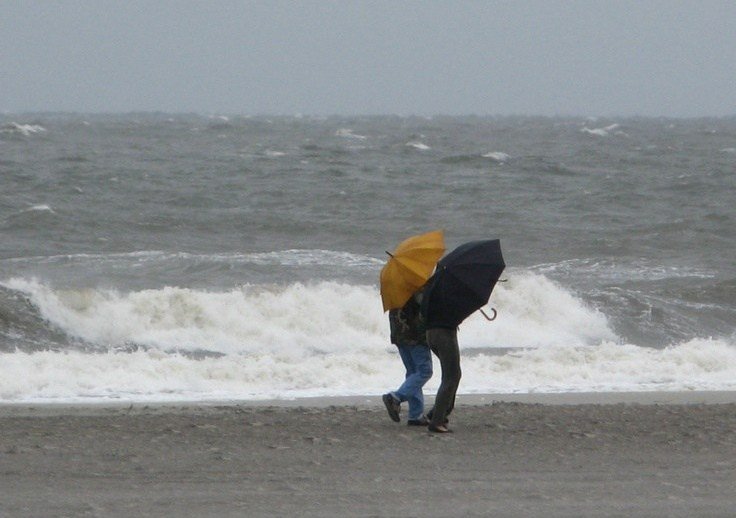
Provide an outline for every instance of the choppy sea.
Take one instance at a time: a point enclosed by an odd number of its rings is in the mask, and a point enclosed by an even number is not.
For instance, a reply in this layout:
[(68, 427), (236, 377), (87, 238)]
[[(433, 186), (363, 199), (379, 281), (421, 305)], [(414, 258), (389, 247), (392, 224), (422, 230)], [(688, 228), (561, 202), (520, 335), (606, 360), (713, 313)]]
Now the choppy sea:
[[(118, 115), (0, 114), (0, 402), (28, 402), (230, 400), (384, 393), (400, 384), (403, 366), (388, 339), (388, 323), (379, 296), (378, 275), (388, 251), (409, 235), (444, 228), (449, 249), (473, 239), (500, 238), (508, 269), (489, 301), (499, 314), (492, 324), (475, 314), (462, 324), (458, 335), (464, 360), (460, 393), (521, 392), (736, 390), (736, 119), (608, 119), (505, 117), (263, 117), (138, 114)], [(439, 384), (439, 364), (427, 390), (428, 394)]]

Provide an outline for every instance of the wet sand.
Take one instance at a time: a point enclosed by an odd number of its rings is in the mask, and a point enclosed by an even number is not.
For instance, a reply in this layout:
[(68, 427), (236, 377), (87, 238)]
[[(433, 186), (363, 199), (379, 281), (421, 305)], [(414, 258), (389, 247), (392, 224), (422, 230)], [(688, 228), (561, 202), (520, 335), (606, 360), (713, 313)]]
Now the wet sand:
[(259, 516), (648, 516), (734, 516), (736, 512), (736, 397), (733, 393), (655, 394), (641, 395), (574, 395), (500, 398), (489, 396), (462, 397), (452, 419), (453, 434), (439, 435), (390, 421), (378, 397), (285, 401), (276, 406), (251, 403), (225, 404), (78, 406), (0, 406), (0, 517)]

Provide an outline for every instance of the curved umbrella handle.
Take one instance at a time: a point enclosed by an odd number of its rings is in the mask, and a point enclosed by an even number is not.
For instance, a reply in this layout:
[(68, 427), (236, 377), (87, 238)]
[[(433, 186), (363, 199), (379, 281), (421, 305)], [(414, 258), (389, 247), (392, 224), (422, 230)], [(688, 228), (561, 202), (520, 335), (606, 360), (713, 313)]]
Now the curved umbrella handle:
[(496, 319), (497, 315), (497, 310), (496, 312), (495, 308), (491, 308), (492, 313), (493, 311), (493, 315), (494, 316), (490, 317), (482, 310), (484, 309), (480, 309), (480, 311), (483, 315), (488, 321), (492, 321)]

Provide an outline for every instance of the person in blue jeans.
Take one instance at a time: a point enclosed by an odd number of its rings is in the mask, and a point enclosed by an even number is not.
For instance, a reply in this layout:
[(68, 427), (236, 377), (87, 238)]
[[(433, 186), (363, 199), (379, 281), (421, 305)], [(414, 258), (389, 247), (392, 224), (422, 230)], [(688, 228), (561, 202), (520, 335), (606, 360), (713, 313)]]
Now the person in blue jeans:
[(426, 332), (423, 318), (420, 309), (422, 290), (414, 294), (402, 308), (389, 310), (389, 319), (391, 335), (391, 342), (397, 346), (398, 351), (406, 370), (405, 380), (397, 390), (384, 394), (382, 398), (391, 419), (396, 422), (400, 422), (400, 408), (402, 402), (408, 402), (408, 426), (428, 426), (428, 421), (424, 414), (424, 404), (423, 387), (432, 376), (432, 364), (431, 353), (426, 338)]

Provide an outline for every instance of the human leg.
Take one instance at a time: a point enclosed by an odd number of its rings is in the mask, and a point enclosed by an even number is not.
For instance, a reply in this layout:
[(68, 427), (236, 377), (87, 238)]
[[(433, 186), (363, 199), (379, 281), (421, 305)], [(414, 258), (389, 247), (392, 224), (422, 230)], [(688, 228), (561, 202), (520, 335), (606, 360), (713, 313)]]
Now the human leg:
[(444, 426), (447, 414), (454, 406), (455, 397), (461, 376), (459, 349), (456, 333), (454, 329), (435, 328), (427, 330), (427, 339), (430, 346), (440, 361), (442, 373), (441, 383), (436, 396), (432, 413), (431, 426), (436, 427)]
[(415, 367), (413, 358), (409, 350), (409, 346), (397, 344), (397, 347), (400, 357), (405, 368), (405, 382), (396, 390), (383, 395), (382, 400), (391, 419), (396, 422), (400, 422), (400, 405), (403, 401), (407, 401), (409, 396), (406, 386), (408, 381), (415, 372)]
[(412, 345), (410, 346), (399, 346), (399, 352), (406, 367), (406, 377), (404, 382), (394, 394), (401, 401), (407, 401), (409, 405), (409, 411), (408, 418), (411, 420), (417, 420), (421, 419), (424, 411), (424, 406), (423, 387), (432, 375), (432, 364), (431, 355), (428, 347), (420, 345)]

